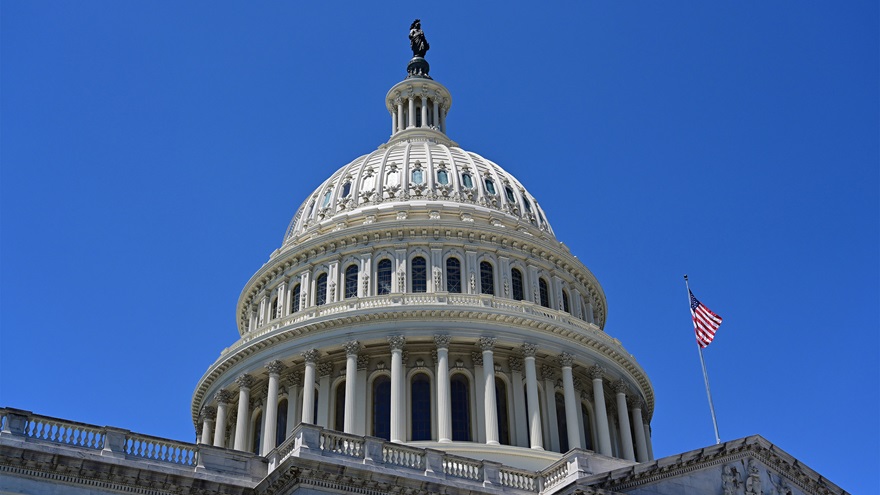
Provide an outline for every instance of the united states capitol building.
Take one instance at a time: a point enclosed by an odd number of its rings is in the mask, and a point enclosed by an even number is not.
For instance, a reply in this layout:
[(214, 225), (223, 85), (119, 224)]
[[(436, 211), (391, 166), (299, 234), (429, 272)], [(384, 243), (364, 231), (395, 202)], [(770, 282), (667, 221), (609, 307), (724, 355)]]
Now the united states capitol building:
[(196, 383), (190, 411), (198, 436), (191, 444), (7, 408), (0, 411), (0, 494), (315, 494), (319, 493), (402, 494), (571, 494), (839, 494), (845, 492), (758, 435), (655, 460), (653, 455), (651, 421), (656, 403), (647, 374), (617, 339), (605, 333), (606, 299), (598, 279), (556, 236), (538, 198), (500, 165), (456, 145), (446, 124), (453, 100), (450, 91), (430, 75), (422, 29), (415, 21), (410, 32), (414, 54), (404, 78), (385, 94), (390, 134), (387, 142), (337, 169), (301, 202), (286, 230), (281, 245), (247, 282), (236, 305), (238, 339), (230, 343)]

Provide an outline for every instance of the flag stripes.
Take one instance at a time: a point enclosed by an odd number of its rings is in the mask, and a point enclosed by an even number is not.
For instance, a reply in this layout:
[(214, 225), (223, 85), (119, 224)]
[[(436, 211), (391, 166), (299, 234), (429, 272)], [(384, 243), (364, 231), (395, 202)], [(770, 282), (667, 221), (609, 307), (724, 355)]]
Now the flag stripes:
[(689, 289), (691, 311), (694, 325), (697, 342), (701, 348), (705, 348), (712, 342), (717, 331), (723, 319), (697, 300), (693, 294)]

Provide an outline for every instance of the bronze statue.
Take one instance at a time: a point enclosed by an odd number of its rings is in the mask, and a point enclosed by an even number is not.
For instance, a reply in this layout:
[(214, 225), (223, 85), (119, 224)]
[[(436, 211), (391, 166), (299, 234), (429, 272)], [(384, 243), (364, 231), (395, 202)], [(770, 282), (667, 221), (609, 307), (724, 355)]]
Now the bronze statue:
[(411, 47), (414, 57), (419, 57), (423, 58), (430, 47), (421, 28), (420, 19), (415, 19), (411, 25), (409, 34), (409, 38), (411, 42)]

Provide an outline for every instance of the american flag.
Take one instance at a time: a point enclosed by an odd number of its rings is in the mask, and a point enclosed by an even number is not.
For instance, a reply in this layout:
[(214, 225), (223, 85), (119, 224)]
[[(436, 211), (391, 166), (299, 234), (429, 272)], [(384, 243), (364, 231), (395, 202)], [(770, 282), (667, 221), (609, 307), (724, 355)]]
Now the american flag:
[(716, 333), (723, 319), (697, 300), (693, 294), (689, 289), (691, 311), (698, 345), (702, 348), (707, 347), (713, 340)]

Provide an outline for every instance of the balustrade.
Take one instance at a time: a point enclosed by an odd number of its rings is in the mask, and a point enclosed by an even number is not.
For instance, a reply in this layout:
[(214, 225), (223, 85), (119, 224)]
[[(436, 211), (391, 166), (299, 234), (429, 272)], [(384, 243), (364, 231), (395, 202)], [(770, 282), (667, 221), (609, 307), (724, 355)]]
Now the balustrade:
[(502, 467), (499, 472), (500, 481), (503, 486), (529, 491), (536, 491), (538, 488), (538, 482), (539, 476), (534, 472), (506, 467)]
[(482, 462), (468, 458), (450, 455), (443, 455), (443, 462), (444, 474), (451, 476), (478, 481), (482, 481), (483, 477), (482, 470)]
[(383, 462), (386, 464), (422, 470), (425, 468), (425, 451), (421, 449), (403, 446), (399, 444), (385, 443), (382, 448)]
[(77, 423), (39, 416), (32, 416), (27, 419), (24, 431), (24, 435), (31, 438), (49, 441), (55, 443), (63, 444), (93, 449), (104, 449), (104, 434), (100, 428)]
[(189, 466), (193, 466), (197, 465), (198, 449), (195, 445), (181, 443), (143, 435), (134, 434), (130, 434), (125, 437), (124, 452), (128, 455), (153, 460)]
[(349, 457), (363, 458), (364, 454), (364, 439), (359, 436), (341, 433), (329, 430), (323, 430), (320, 435), (321, 449), (322, 450)]

